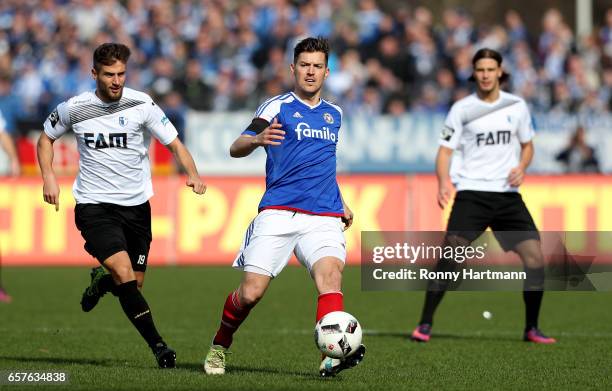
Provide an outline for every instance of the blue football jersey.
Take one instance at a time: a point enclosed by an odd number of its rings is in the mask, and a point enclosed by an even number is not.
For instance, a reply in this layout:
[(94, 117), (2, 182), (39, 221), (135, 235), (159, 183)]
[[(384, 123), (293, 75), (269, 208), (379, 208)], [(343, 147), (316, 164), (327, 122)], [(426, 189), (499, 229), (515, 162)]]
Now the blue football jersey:
[[(278, 146), (266, 146), (266, 191), (259, 205), (259, 210), (270, 209), (282, 209), (320, 215), (343, 216), (343, 207), (336, 177), (336, 150), (343, 113), (339, 107), (321, 99), (316, 106), (310, 106), (298, 98), (293, 92), (268, 99), (258, 109), (254, 117), (263, 119), (270, 123), (276, 118), (285, 132), (285, 137)], [(255, 131), (247, 130), (243, 134), (255, 135)]]

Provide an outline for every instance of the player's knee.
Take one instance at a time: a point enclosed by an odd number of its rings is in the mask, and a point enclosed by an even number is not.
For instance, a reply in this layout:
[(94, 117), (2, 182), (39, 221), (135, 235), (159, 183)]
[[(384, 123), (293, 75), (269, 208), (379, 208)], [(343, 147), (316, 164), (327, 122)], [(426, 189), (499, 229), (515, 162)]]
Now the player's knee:
[(240, 297), (240, 303), (241, 307), (248, 308), (254, 307), (261, 299), (264, 296), (260, 294), (257, 294), (257, 292), (247, 291), (244, 295)]
[(545, 267), (543, 258), (540, 256), (536, 256), (525, 259), (525, 266), (529, 268), (535, 269), (536, 268), (541, 268)]
[(320, 292), (323, 293), (333, 291), (338, 291), (341, 289), (342, 279), (342, 270), (338, 267), (330, 267), (323, 270), (318, 271), (315, 275), (315, 280)]
[(130, 265), (117, 265), (111, 269), (113, 275), (114, 275), (115, 279), (119, 280), (119, 282), (124, 283), (135, 279), (134, 273)]
[(333, 288), (339, 290), (341, 286), (342, 280), (342, 272), (339, 268), (335, 268), (331, 270), (327, 276), (327, 280), (329, 285)]
[(545, 265), (544, 257), (542, 253), (541, 248), (540, 241), (536, 240), (526, 240), (519, 243), (515, 246), (514, 250), (520, 257), (525, 267), (535, 269), (544, 267)]
[(533, 269), (539, 268), (543, 268), (545, 266), (544, 261), (543, 255), (542, 255), (541, 251), (534, 249), (533, 251), (529, 251), (523, 254), (522, 255), (522, 259), (525, 267)]
[(265, 287), (260, 286), (256, 284), (250, 284), (241, 287), (239, 297), (240, 301), (240, 305), (243, 307), (250, 308), (256, 305), (260, 301), (263, 296), (265, 292)]
[(145, 277), (145, 273), (140, 271), (135, 271), (134, 273), (136, 278), (138, 290), (142, 290), (144, 283)]

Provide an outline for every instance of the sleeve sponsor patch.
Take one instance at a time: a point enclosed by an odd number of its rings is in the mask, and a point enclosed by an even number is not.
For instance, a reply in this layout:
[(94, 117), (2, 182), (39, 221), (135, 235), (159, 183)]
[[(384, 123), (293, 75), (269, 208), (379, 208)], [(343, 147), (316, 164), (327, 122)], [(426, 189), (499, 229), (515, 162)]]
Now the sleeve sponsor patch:
[(48, 119), (52, 127), (55, 128), (55, 126), (59, 120), (59, 114), (57, 109), (55, 109), (48, 117)]
[(451, 128), (447, 126), (444, 126), (441, 132), (441, 139), (445, 141), (450, 141), (455, 131)]

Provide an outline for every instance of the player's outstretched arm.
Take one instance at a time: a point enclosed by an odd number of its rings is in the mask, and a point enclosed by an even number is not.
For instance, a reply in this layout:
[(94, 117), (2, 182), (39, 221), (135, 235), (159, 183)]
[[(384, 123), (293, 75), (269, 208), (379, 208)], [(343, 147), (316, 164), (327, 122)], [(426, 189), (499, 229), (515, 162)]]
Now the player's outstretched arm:
[(16, 149), (11, 136), (4, 131), (0, 130), (0, 143), (3, 149), (7, 155), (10, 161), (11, 167), (10, 165), (11, 175), (14, 176), (18, 176), (20, 173), (20, 167)]
[(436, 159), (436, 173), (438, 181), (438, 188), (437, 201), (440, 208), (444, 209), (450, 199), (452, 192), (452, 187), (449, 174), (451, 158), (453, 153), (453, 149), (444, 146), (440, 146)]
[(519, 165), (511, 170), (508, 177), (508, 183), (512, 186), (518, 187), (523, 183), (526, 169), (530, 164), (532, 160), (534, 153), (534, 149), (532, 141), (525, 143), (521, 143), (521, 147), (520, 160)]
[(37, 155), (43, 181), (43, 198), (45, 202), (55, 205), (55, 210), (59, 211), (59, 195), (60, 191), (54, 171), (52, 166), (54, 153), (53, 152), (53, 144), (55, 140), (52, 139), (43, 131), (40, 136), (37, 143)]
[(197, 171), (195, 163), (190, 153), (177, 136), (173, 141), (165, 146), (173, 153), (175, 159), (187, 174), (188, 176), (186, 183), (186, 186), (191, 187), (194, 193), (203, 194), (206, 192), (206, 185), (200, 177)]
[(257, 147), (269, 145), (278, 146), (284, 138), (285, 133), (282, 129), (282, 124), (279, 123), (275, 117), (273, 122), (256, 135), (257, 136), (243, 135), (239, 136), (233, 143), (230, 148), (230, 156), (236, 158), (246, 157), (252, 153)]

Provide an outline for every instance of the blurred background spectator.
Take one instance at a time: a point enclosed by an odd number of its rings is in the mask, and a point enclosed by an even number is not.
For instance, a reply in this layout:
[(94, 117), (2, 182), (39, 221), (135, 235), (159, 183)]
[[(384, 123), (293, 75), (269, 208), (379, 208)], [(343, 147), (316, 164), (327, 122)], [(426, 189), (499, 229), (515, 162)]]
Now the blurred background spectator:
[(424, 5), (399, 5), (395, 2), (370, 0), (260, 0), (252, 2), (227, 1), (59, 0), (4, 0), (0, 6), (0, 104), (9, 125), (21, 120), (41, 123), (46, 115), (58, 102), (93, 86), (90, 75), (92, 48), (105, 41), (122, 41), (134, 49), (129, 70), (128, 85), (147, 90), (175, 113), (189, 109), (209, 111), (254, 110), (260, 101), (289, 87), (291, 82), (287, 67), (295, 41), (302, 35), (322, 35), (330, 38), (333, 45), (330, 67), (332, 71), (327, 94), (351, 111), (366, 111), (371, 114), (404, 111), (444, 112), (454, 101), (469, 92), (468, 78), (471, 72), (471, 56), (478, 47), (488, 46), (501, 51), (505, 57), (504, 64), (512, 75), (508, 89), (524, 97), (535, 110), (595, 114), (610, 110), (612, 75), (612, 9), (607, 10), (599, 28), (589, 35), (577, 38), (559, 9), (551, 8), (542, 14), (539, 26), (528, 27), (520, 12), (508, 8), (501, 19), (479, 24), (466, 8), (432, 5), (436, 12)]
[[(166, 112), (184, 142), (194, 142), (193, 111), (205, 113), (244, 111), (252, 113), (263, 100), (292, 88), (292, 78), (289, 69), (295, 43), (306, 35), (329, 37), (332, 47), (328, 63), (331, 71), (323, 96), (341, 105), (346, 115), (359, 114), (369, 117), (387, 114), (401, 125), (406, 118), (420, 118), (423, 130), (431, 128), (427, 119), (440, 120), (455, 101), (471, 93), (472, 55), (484, 45), (502, 52), (506, 69), (512, 76), (503, 88), (524, 98), (532, 110), (536, 128), (564, 132), (578, 123), (586, 124), (603, 145), (612, 101), (612, 8), (603, 0), (591, 0), (593, 28), (578, 35), (575, 31), (576, 2), (560, 3), (553, 9), (548, 1), (519, 0), (490, 8), (485, 0), (452, 2), (408, 0), (400, 3), (390, 0), (98, 0), (4, 0), (0, 2), (0, 106), (8, 131), (15, 139), (24, 174), (36, 173), (35, 147), (31, 136), (60, 101), (95, 87), (91, 75), (91, 52), (102, 42), (119, 41), (132, 47), (127, 86), (147, 91)], [(578, 130), (567, 150), (558, 157), (568, 171), (600, 171), (592, 149), (584, 143), (584, 130)], [(68, 140), (59, 154), (68, 172), (76, 166), (73, 148)], [(541, 144), (539, 155), (552, 162), (561, 144), (557, 143)], [(163, 148), (153, 147), (157, 167), (171, 161)], [(539, 161), (538, 169), (561, 171), (561, 163), (553, 167)], [(607, 155), (602, 155), (601, 168), (610, 171)], [(591, 127), (593, 118), (601, 121)], [(612, 149), (606, 144), (600, 151)], [(385, 159), (395, 158), (387, 152)]]
[[(0, 148), (7, 156), (10, 162), (9, 170), (9, 174), (13, 176), (19, 176), (20, 172), (20, 166), (13, 139), (7, 131), (6, 125), (6, 121), (5, 121), (1, 111), (0, 112)], [(0, 284), (0, 301), (2, 297), (2, 288)]]
[(571, 139), (568, 146), (557, 155), (556, 159), (564, 165), (567, 173), (600, 173), (599, 163), (594, 149), (586, 143), (586, 133), (583, 126), (579, 126), (571, 137)]

